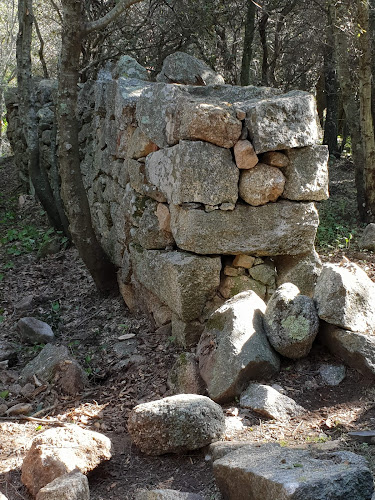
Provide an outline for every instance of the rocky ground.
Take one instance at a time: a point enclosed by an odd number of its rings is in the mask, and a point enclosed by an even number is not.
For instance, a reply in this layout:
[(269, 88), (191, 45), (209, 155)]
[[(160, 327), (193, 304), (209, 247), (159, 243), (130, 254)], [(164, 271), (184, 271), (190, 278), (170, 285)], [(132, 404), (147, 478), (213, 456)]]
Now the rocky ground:
[[(148, 457), (137, 451), (127, 435), (126, 422), (130, 409), (138, 403), (158, 399), (170, 394), (167, 384), (168, 372), (181, 351), (166, 326), (154, 332), (147, 317), (135, 317), (130, 314), (120, 297), (102, 298), (97, 292), (74, 248), (67, 248), (62, 237), (53, 235), (49, 227), (45, 215), (32, 197), (23, 194), (11, 159), (2, 159), (0, 165), (0, 266), (2, 301), (0, 312), (0, 342), (9, 341), (14, 343), (17, 355), (10, 367), (0, 367), (0, 402), (8, 407), (20, 403), (31, 403), (34, 420), (24, 420), (19, 417), (0, 416), (1, 439), (0, 446), (0, 490), (10, 500), (31, 498), (20, 480), (20, 468), (26, 450), (35, 436), (53, 425), (71, 423), (102, 432), (112, 439), (115, 449), (112, 460), (96, 469), (89, 477), (92, 500), (127, 498), (131, 499), (138, 488), (167, 488), (198, 493), (208, 499), (219, 499), (220, 495), (214, 483), (210, 462), (206, 460), (204, 450), (181, 456)], [(282, 387), (285, 393), (306, 409), (305, 413), (286, 422), (264, 419), (249, 411), (240, 409), (236, 402), (224, 408), (227, 418), (226, 440), (238, 439), (259, 442), (273, 441), (285, 446), (313, 446), (331, 449), (349, 449), (366, 456), (375, 471), (375, 453), (372, 446), (355, 442), (347, 434), (354, 430), (373, 429), (375, 424), (375, 391), (373, 383), (349, 368), (344, 379), (338, 386), (326, 386), (318, 370), (325, 363), (340, 364), (317, 343), (308, 357), (297, 362), (285, 360), (278, 376), (272, 382)], [(29, 347), (20, 343), (15, 324), (22, 316), (34, 316), (50, 324), (56, 335), (58, 344), (65, 344), (85, 370), (90, 380), (90, 387), (78, 397), (62, 396), (53, 384), (37, 386), (28, 397), (23, 396), (16, 382), (20, 369), (40, 351), (41, 345)], [(319, 249), (322, 259), (338, 263), (344, 255), (359, 264), (375, 282), (375, 256), (357, 251), (356, 238), (362, 229), (356, 218), (353, 166), (347, 160), (331, 165), (331, 199), (319, 206), (322, 222), (319, 231)], [(44, 256), (41, 247), (56, 252)]]

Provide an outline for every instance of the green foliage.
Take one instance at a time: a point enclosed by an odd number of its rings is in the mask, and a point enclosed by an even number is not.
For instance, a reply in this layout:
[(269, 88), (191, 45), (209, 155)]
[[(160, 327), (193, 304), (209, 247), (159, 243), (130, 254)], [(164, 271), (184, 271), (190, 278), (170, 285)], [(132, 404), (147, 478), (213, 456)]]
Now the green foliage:
[(348, 249), (354, 239), (358, 236), (361, 229), (356, 218), (356, 214), (350, 205), (348, 200), (344, 199), (335, 200), (331, 199), (329, 203), (323, 204), (319, 207), (320, 224), (317, 231), (316, 244), (318, 247), (332, 249)]
[[(37, 251), (48, 242), (52, 241), (52, 239), (56, 237), (56, 232), (51, 228), (47, 230), (31, 225), (27, 225), (20, 228), (12, 228), (8, 229), (4, 237), (0, 239), (1, 246), (6, 246), (6, 252), (8, 255), (17, 256)], [(61, 233), (57, 233), (62, 245), (66, 244), (67, 238), (63, 237)], [(9, 211), (7, 221), (10, 221), (14, 219), (14, 215)], [(3, 219), (1, 222), (5, 222)]]

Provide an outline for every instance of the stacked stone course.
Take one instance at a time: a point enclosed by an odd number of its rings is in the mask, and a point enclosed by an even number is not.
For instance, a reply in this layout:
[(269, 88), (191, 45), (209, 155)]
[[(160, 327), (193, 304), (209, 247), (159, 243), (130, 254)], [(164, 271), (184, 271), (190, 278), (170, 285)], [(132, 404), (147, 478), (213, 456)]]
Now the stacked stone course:
[[(140, 308), (150, 313), (157, 327), (172, 321), (172, 335), (186, 346), (197, 344), (208, 316), (227, 299), (244, 290), (252, 289), (262, 298), (268, 298), (279, 284), (288, 281), (296, 282), (302, 293), (311, 295), (319, 259), (314, 250), (314, 240), (318, 223), (318, 215), (314, 203), (328, 197), (327, 147), (318, 145), (319, 132), (314, 99), (310, 94), (298, 91), (282, 94), (277, 89), (222, 85), (194, 86), (150, 82), (120, 77), (116, 80), (106, 78), (83, 85), (79, 98), (81, 166), (96, 232), (104, 248), (118, 268), (120, 290), (129, 309)], [(42, 160), (51, 163), (54, 153), (48, 146), (55, 143), (53, 117), (39, 111)], [(14, 111), (15, 100), (8, 102), (8, 109)], [(20, 153), (20, 143), (13, 141), (13, 147)]]

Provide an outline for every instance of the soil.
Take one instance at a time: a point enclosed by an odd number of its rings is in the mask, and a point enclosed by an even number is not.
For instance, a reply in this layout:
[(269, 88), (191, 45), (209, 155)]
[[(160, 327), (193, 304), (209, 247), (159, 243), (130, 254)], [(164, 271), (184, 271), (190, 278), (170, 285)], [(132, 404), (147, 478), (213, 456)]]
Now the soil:
[[(129, 411), (137, 404), (170, 395), (167, 383), (168, 372), (181, 351), (174, 341), (168, 326), (155, 330), (147, 316), (135, 316), (130, 313), (119, 296), (102, 298), (98, 293), (75, 249), (66, 247), (63, 237), (52, 234), (46, 216), (34, 198), (23, 193), (12, 158), (0, 159), (0, 207), (1, 213), (0, 236), (0, 279), (3, 301), (0, 312), (0, 342), (12, 341), (18, 350), (12, 366), (5, 367), (0, 364), (0, 391), (8, 407), (18, 403), (32, 403), (31, 415), (41, 420), (25, 420), (20, 417), (0, 417), (1, 438), (0, 449), (0, 490), (10, 500), (31, 498), (20, 480), (20, 470), (23, 458), (33, 438), (56, 422), (71, 423), (102, 432), (112, 439), (114, 446), (113, 458), (89, 474), (91, 500), (132, 499), (138, 489), (167, 488), (201, 494), (204, 499), (221, 499), (212, 475), (212, 467), (204, 450), (182, 455), (151, 457), (141, 454), (131, 442), (126, 427)], [(239, 407), (236, 402), (223, 408), (228, 418), (225, 440), (275, 441), (284, 446), (311, 446), (329, 449), (349, 449), (365, 456), (375, 472), (375, 451), (371, 445), (357, 443), (348, 436), (349, 431), (375, 429), (375, 388), (372, 382), (348, 367), (344, 381), (335, 387), (325, 386), (318, 372), (323, 363), (341, 364), (317, 343), (307, 358), (296, 362), (284, 359), (280, 373), (271, 383), (280, 385), (285, 393), (306, 409), (303, 415), (285, 422), (269, 420)], [(75, 397), (60, 395), (53, 383), (40, 385), (28, 399), (20, 395), (16, 384), (19, 371), (42, 347), (21, 345), (15, 324), (22, 316), (34, 316), (50, 324), (55, 332), (58, 344), (65, 344), (89, 375), (90, 388)], [(340, 262), (344, 255), (361, 266), (375, 282), (375, 256), (371, 253), (360, 252), (356, 246), (356, 238), (362, 228), (356, 213), (353, 165), (345, 160), (330, 165), (332, 199), (319, 205), (323, 227), (328, 229), (321, 234), (319, 253), (324, 261)], [(136, 356), (127, 364), (123, 336), (134, 334), (130, 342)], [(59, 245), (52, 254), (40, 257), (38, 247), (52, 240)], [(336, 217), (341, 226), (338, 238), (330, 221)], [(353, 237), (347, 236), (345, 232), (348, 226)]]

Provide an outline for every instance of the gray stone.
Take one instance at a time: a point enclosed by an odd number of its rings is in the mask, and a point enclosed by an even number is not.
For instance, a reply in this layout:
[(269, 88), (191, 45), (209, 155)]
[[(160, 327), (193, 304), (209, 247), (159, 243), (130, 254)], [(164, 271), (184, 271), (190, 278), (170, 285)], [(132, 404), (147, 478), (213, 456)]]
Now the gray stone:
[(182, 249), (200, 254), (249, 254), (260, 256), (287, 254), (295, 255), (310, 251), (313, 245), (318, 224), (318, 213), (313, 203), (295, 203), (287, 201), (282, 201), (258, 207), (254, 207), (238, 204), (232, 212), (226, 212), (219, 210), (209, 213), (199, 210), (188, 210), (182, 207), (171, 205), (171, 230), (177, 244)]
[(84, 474), (92, 470), (102, 462), (111, 458), (111, 449), (112, 445), (110, 439), (101, 434), (72, 425), (61, 428), (53, 428), (43, 432), (35, 437), (23, 461), (21, 481), (35, 497), (39, 490), (57, 478), (71, 472), (76, 469)]
[(72, 473), (66, 474), (55, 479), (50, 483), (40, 489), (36, 497), (36, 500), (89, 500), (90, 496), (88, 478), (80, 472), (73, 471)]
[(283, 171), (286, 178), (285, 187), (282, 196), (287, 199), (301, 201), (320, 201), (329, 198), (328, 187), (328, 158), (329, 156), (328, 147), (324, 145), (315, 145), (303, 148), (291, 149), (287, 151), (289, 163)]
[(132, 229), (130, 234), (134, 243), (141, 245), (144, 249), (164, 249), (168, 246), (174, 246), (174, 240), (171, 232), (165, 230), (160, 227), (159, 220), (156, 213), (158, 204), (155, 200), (146, 199), (144, 203), (144, 208), (140, 207), (139, 212), (143, 211), (137, 222), (138, 227)]
[(347, 365), (357, 370), (365, 376), (373, 378), (375, 375), (375, 337), (356, 332), (341, 329), (328, 323), (322, 322), (319, 334), (319, 340), (326, 345), (332, 354), (340, 359)]
[(365, 333), (373, 333), (375, 328), (375, 285), (370, 279), (365, 272), (354, 263), (349, 262), (342, 265), (330, 264), (325, 264), (317, 281), (315, 290), (314, 299), (317, 306), (319, 317), (325, 321), (345, 329)]
[(194, 97), (196, 97), (206, 101), (221, 102), (227, 102), (233, 105), (234, 108), (239, 109), (246, 112), (249, 106), (251, 107), (255, 100), (271, 98), (281, 94), (281, 90), (269, 87), (243, 86), (222, 85), (216, 86), (193, 86), (187, 87), (188, 92)]
[(325, 384), (332, 386), (336, 386), (340, 384), (344, 379), (346, 375), (346, 369), (344, 365), (339, 365), (323, 364), (319, 369), (319, 373)]
[(54, 385), (60, 389), (63, 394), (75, 395), (76, 394), (82, 392), (85, 387), (88, 383), (86, 373), (77, 361), (68, 359), (62, 361), (54, 368), (53, 377)]
[(277, 287), (288, 282), (292, 283), (297, 286), (302, 294), (311, 297), (314, 295), (315, 286), (322, 269), (322, 264), (318, 254), (317, 253), (313, 247), (312, 250), (306, 254), (292, 256), (292, 255), (275, 256), (275, 260), (277, 271)]
[(198, 362), (194, 354), (184, 352), (179, 355), (168, 375), (168, 385), (173, 394), (205, 394), (205, 385), (200, 375), (199, 370)]
[(138, 160), (145, 157), (152, 152), (157, 151), (158, 147), (143, 133), (139, 127), (137, 127), (131, 137), (128, 148), (128, 156), (133, 159)]
[(140, 65), (135, 59), (128, 55), (122, 55), (116, 64), (114, 72), (114, 78), (124, 77), (125, 78), (131, 78), (148, 81), (151, 78), (146, 68)]
[(196, 346), (199, 340), (204, 328), (204, 324), (197, 320), (188, 322), (181, 320), (176, 314), (172, 314), (172, 335), (176, 340), (178, 344), (184, 347), (191, 347)]
[(247, 203), (253, 206), (258, 206), (263, 205), (269, 202), (274, 202), (280, 197), (284, 190), (285, 178), (282, 172), (278, 168), (261, 163), (258, 163), (255, 167), (249, 170), (243, 170), (241, 173), (239, 185), (239, 193), (242, 199)]
[(8, 360), (12, 362), (17, 360), (17, 346), (9, 342), (1, 341), (0, 344), (0, 362), (6, 361)]
[(46, 343), (53, 342), (55, 338), (54, 334), (50, 326), (46, 323), (35, 318), (31, 317), (25, 317), (18, 320), (17, 327), (20, 334), (21, 341), (28, 344)]
[(222, 203), (236, 203), (238, 195), (238, 184), (239, 172), (232, 159), (230, 151), (204, 142), (181, 141), (178, 145), (152, 153), (146, 159), (146, 176), (149, 182), (157, 187), (165, 196), (169, 203), (178, 204), (194, 202), (215, 205)]
[(264, 318), (264, 327), (269, 341), (275, 350), (284, 356), (294, 359), (305, 357), (309, 352), (318, 332), (319, 326), (319, 318), (313, 300), (307, 296), (301, 295), (299, 289), (294, 285), (290, 283), (285, 283), (278, 288), (271, 298), (267, 306)]
[(225, 83), (223, 77), (215, 72), (203, 61), (183, 52), (175, 52), (165, 58), (161, 71), (157, 76), (156, 80), (159, 82), (184, 84), (187, 85), (220, 85)]
[(273, 98), (255, 101), (247, 107), (247, 112), (246, 125), (249, 131), (250, 139), (257, 154), (268, 151), (277, 150), (282, 150), (307, 146), (312, 145), (317, 143), (319, 139), (319, 133), (315, 99), (312, 95), (301, 91), (293, 91), (286, 94)]
[(366, 227), (363, 233), (358, 242), (359, 247), (366, 250), (375, 251), (375, 223), (371, 223), (366, 226)]
[(274, 287), (276, 283), (276, 276), (277, 276), (274, 264), (270, 262), (265, 262), (267, 263), (256, 265), (249, 269), (249, 273), (252, 278), (268, 286)]
[(232, 500), (241, 500), (245, 498), (253, 500), (273, 500), (277, 499), (290, 500), (345, 500), (370, 500), (373, 490), (372, 475), (364, 458), (351, 452), (312, 452), (308, 450), (290, 449), (272, 443), (260, 445), (250, 445), (239, 449), (214, 462), (213, 467), (216, 481), (223, 496)]
[(172, 396), (160, 400), (138, 405), (131, 411), (128, 422), (128, 431), (134, 443), (145, 453), (151, 455), (158, 455), (166, 453), (179, 453), (200, 448), (220, 438), (224, 433), (225, 420), (221, 407), (205, 396), (193, 395), (189, 394)]
[(292, 399), (286, 396), (269, 386), (263, 384), (251, 383), (244, 392), (243, 391), (240, 397), (240, 406), (243, 408), (248, 408), (268, 418), (279, 420), (283, 420), (300, 414), (304, 412), (304, 408), (299, 405)]
[(168, 489), (156, 489), (154, 490), (142, 490), (136, 493), (135, 500), (203, 500), (203, 497), (199, 495), (191, 493)]
[(251, 379), (269, 378), (279, 370), (280, 363), (277, 355), (272, 349), (267, 340), (263, 327), (263, 314), (266, 307), (263, 301), (252, 290), (241, 293), (229, 300), (212, 314), (207, 323), (197, 348), (197, 353), (201, 375), (207, 386), (209, 396), (215, 401), (222, 403), (227, 402), (239, 395)]
[(374, 444), (375, 442), (375, 431), (370, 430), (367, 430), (363, 431), (359, 431), (349, 432), (348, 435), (352, 438), (353, 438), (359, 442), (363, 443)]
[(202, 257), (183, 252), (173, 251), (168, 252), (155, 250), (143, 250), (140, 246), (130, 245), (130, 254), (134, 272), (138, 281), (155, 295), (184, 321), (191, 321), (199, 317), (207, 300), (213, 297), (219, 284), (221, 265), (220, 257)]
[(68, 349), (64, 346), (56, 346), (51, 344), (47, 344), (38, 355), (25, 366), (21, 372), (20, 377), (22, 383), (25, 383), (35, 375), (40, 379), (45, 381), (49, 381), (53, 375), (54, 371), (61, 361), (70, 360), (71, 358)]

